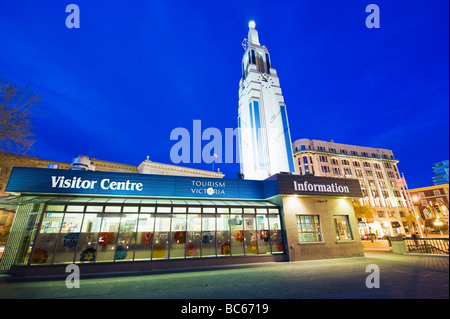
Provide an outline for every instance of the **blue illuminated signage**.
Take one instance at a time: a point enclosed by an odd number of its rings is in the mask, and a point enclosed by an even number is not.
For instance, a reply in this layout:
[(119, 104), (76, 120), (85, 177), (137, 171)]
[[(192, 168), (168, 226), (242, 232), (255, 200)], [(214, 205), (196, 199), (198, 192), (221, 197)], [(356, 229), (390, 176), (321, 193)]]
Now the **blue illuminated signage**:
[(218, 198), (227, 199), (233, 198), (240, 199), (264, 199), (264, 185), (261, 181), (238, 180), (232, 180), (196, 177), (174, 176), (123, 173), (88, 171), (61, 170), (38, 168), (14, 167), (11, 174), (9, 182), (5, 191), (12, 193), (57, 194), (103, 195), (112, 196), (164, 197)]
[(239, 180), (195, 177), (156, 175), (107, 172), (64, 170), (38, 168), (14, 167), (5, 191), (9, 193), (38, 194), (60, 194), (83, 195), (116, 196), (147, 197), (193, 198), (224, 199), (249, 199), (260, 200), (279, 195), (293, 195), (351, 197), (362, 197), (361, 190), (357, 179), (344, 179), (294, 175), (290, 174), (277, 174), (263, 181), (251, 180)]

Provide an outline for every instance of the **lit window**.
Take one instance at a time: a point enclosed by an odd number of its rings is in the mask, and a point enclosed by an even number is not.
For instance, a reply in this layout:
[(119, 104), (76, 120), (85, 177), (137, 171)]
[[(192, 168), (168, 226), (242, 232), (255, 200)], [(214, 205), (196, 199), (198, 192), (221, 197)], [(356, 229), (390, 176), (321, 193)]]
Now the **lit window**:
[(348, 219), (348, 216), (334, 216), (334, 220), (336, 229), (337, 240), (351, 240), (353, 239)]
[(319, 216), (317, 215), (297, 215), (297, 227), (299, 242), (322, 242), (322, 236), (320, 231)]

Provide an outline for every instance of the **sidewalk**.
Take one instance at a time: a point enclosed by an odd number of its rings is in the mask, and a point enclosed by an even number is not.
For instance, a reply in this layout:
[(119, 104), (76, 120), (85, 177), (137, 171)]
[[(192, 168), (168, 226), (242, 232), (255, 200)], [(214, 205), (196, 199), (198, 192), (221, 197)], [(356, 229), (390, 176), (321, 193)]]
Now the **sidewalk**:
[[(243, 265), (224, 268), (214, 268), (166, 273), (80, 279), (80, 288), (67, 289), (64, 280), (48, 280), (13, 282), (5, 275), (0, 276), (0, 299), (28, 298), (33, 299), (61, 298), (106, 299), (277, 299), (441, 299), (449, 299), (449, 257), (442, 258), (423, 256), (400, 255), (387, 252), (365, 252), (365, 257)], [(366, 272), (367, 265), (377, 265), (380, 270), (380, 288), (366, 288), (366, 279), (371, 272)]]

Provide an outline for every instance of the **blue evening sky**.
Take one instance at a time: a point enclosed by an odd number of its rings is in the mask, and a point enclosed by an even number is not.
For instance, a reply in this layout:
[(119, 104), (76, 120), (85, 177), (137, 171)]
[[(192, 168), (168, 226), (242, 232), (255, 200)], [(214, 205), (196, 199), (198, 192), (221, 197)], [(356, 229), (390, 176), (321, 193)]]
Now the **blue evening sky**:
[[(192, 131), (192, 120), (202, 120), (202, 128), (215, 127), (221, 129), (237, 127), (238, 86), (241, 76), (242, 40), (247, 37), (249, 20), (255, 20), (261, 43), (270, 50), (272, 65), (278, 73), (287, 108), (293, 141), (302, 138), (325, 140), (332, 138), (337, 143), (392, 149), (410, 188), (432, 185), (433, 163), (448, 159), (449, 127), (449, 2), (444, 0), (397, 1), (375, 0), (336, 1), (332, 0), (280, 1), (180, 1), (16, 0), (0, 2), (0, 76), (20, 86), (28, 85), (43, 97), (38, 113), (34, 120), (37, 141), (30, 155), (46, 159), (70, 162), (75, 155), (83, 154), (100, 159), (138, 165), (148, 156), (155, 162), (171, 163), (170, 150), (175, 143), (169, 139), (172, 129), (183, 127)], [(380, 8), (380, 29), (367, 29), (365, 6), (375, 2)], [(80, 9), (80, 29), (66, 29), (66, 5), (76, 3)], [(214, 164), (229, 178), (236, 178), (239, 164)], [(212, 164), (179, 164), (195, 168), (212, 169)]]

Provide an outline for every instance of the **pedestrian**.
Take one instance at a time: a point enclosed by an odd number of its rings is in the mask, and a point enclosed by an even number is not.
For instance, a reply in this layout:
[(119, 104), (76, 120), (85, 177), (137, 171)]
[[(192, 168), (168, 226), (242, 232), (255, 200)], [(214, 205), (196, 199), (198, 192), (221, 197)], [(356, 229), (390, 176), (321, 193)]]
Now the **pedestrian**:
[(411, 237), (412, 237), (415, 243), (415, 245), (418, 245), (418, 237), (419, 237), (417, 232), (413, 233)]

